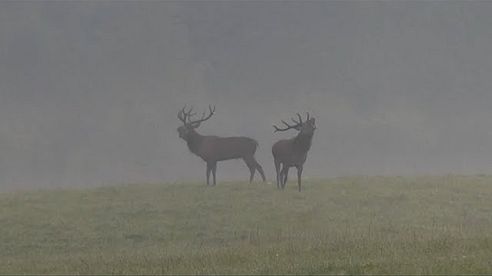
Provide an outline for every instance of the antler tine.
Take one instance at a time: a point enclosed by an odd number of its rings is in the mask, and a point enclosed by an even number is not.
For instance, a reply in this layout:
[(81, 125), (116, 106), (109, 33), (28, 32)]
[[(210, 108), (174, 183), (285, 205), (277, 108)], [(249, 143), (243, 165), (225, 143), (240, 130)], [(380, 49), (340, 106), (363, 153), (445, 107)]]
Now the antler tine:
[[(214, 105), (213, 109), (211, 105), (209, 105), (209, 115), (207, 115), (211, 117), (212, 115), (215, 111), (215, 105)], [(203, 112), (202, 115), (202, 119), (206, 118), (205, 117), (205, 112)]]
[(299, 124), (300, 124), (304, 123), (302, 122), (302, 118), (300, 114), (298, 113), (296, 113), (299, 119)]
[(193, 106), (191, 105), (189, 110), (187, 111), (184, 110), (183, 112), (185, 116), (185, 121), (187, 118), (188, 122), (185, 124), (190, 124), (191, 122), (190, 118), (196, 115), (196, 114), (194, 111), (192, 114), (193, 108)]
[(282, 129), (280, 128), (275, 125), (272, 126), (276, 129), (275, 130), (274, 132), (283, 131), (289, 130), (289, 129), (297, 127), (299, 125), (296, 121), (296, 125), (289, 125), (286, 121), (282, 120), (280, 121), (287, 127)]
[(209, 105), (209, 113), (208, 115), (204, 115), (207, 113), (203, 112), (202, 114), (202, 118), (194, 121), (190, 121), (190, 124), (195, 124), (200, 123), (207, 120), (211, 118), (215, 111), (215, 107), (214, 105), (213, 109), (211, 105)]
[(185, 112), (186, 104), (178, 113), (177, 115), (178, 119), (184, 123), (186, 123), (186, 116), (183, 114), (185, 114), (184, 110)]
[(192, 113), (193, 107), (191, 104), (190, 109), (185, 113), (189, 116), (192, 116), (196, 114), (197, 113)]
[(186, 104), (185, 104), (182, 109), (178, 112), (177, 116), (180, 121), (181, 121), (186, 125), (191, 123), (190, 118), (195, 115), (197, 114), (193, 112), (192, 113), (193, 107), (191, 105), (188, 111), (186, 110), (187, 106)]
[(283, 120), (280, 121), (288, 127), (288, 128), (292, 127), (292, 126), (288, 124), (288, 123)]
[(307, 113), (307, 117), (306, 121), (308, 121), (310, 119), (310, 115), (309, 112), (305, 112)]

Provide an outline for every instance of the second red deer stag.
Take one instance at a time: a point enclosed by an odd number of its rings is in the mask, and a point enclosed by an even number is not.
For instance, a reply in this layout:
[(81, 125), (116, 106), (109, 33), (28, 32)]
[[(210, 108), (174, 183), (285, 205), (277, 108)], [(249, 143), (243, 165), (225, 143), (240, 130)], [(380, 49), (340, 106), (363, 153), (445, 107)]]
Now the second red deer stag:
[(304, 123), (301, 116), (298, 112), (298, 121), (292, 119), (295, 125), (291, 125), (282, 120), (282, 122), (285, 126), (285, 128), (280, 128), (274, 125), (275, 132), (284, 131), (291, 129), (299, 131), (298, 135), (290, 139), (279, 140), (272, 146), (272, 151), (276, 173), (277, 188), (284, 188), (287, 181), (289, 169), (291, 167), (296, 167), (298, 179), (298, 190), (301, 191), (301, 178), (303, 170), (303, 166), (306, 160), (308, 152), (311, 146), (312, 140), (316, 127), (315, 122), (315, 118), (310, 118), (309, 113), (307, 113), (307, 117)]
[(178, 113), (178, 119), (184, 124), (177, 129), (180, 138), (186, 141), (188, 147), (191, 152), (200, 157), (206, 162), (207, 166), (206, 170), (207, 184), (209, 186), (209, 178), (211, 172), (213, 177), (213, 185), (216, 185), (216, 170), (218, 161), (234, 159), (243, 159), (250, 171), (250, 182), (252, 182), (256, 169), (261, 175), (264, 182), (265, 176), (262, 168), (259, 163), (255, 160), (254, 155), (258, 145), (257, 141), (248, 137), (229, 137), (207, 136), (199, 134), (195, 129), (199, 127), (201, 123), (211, 118), (215, 111), (215, 107), (209, 106), (209, 115), (203, 113), (201, 118), (196, 120), (190, 119), (195, 115), (190, 107), (190, 110), (186, 111), (184, 106)]

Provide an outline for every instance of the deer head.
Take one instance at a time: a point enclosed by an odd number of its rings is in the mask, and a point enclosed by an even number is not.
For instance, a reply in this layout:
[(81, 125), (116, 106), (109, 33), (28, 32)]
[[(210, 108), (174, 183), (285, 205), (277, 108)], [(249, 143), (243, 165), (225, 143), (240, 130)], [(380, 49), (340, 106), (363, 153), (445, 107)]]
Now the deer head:
[(299, 135), (306, 135), (311, 136), (313, 135), (316, 128), (315, 122), (315, 118), (310, 116), (308, 112), (307, 115), (306, 121), (303, 122), (302, 119), (301, 115), (297, 112), (298, 120), (293, 119), (295, 118), (290, 119), (293, 121), (294, 125), (292, 125), (288, 123), (283, 120), (281, 121), (285, 126), (285, 128), (280, 128), (275, 125), (272, 126), (275, 128), (275, 132), (281, 132), (286, 131), (290, 129), (294, 129), (298, 131), (299, 131)]
[(204, 111), (201, 118), (196, 120), (190, 119), (197, 114), (192, 112), (193, 108), (192, 106), (187, 112), (185, 106), (178, 112), (177, 117), (184, 124), (178, 128), (177, 130), (181, 139), (188, 140), (190, 134), (194, 133), (196, 128), (198, 128), (201, 124), (203, 122), (211, 118), (215, 111), (215, 105), (213, 108), (209, 104), (209, 112), (208, 116)]

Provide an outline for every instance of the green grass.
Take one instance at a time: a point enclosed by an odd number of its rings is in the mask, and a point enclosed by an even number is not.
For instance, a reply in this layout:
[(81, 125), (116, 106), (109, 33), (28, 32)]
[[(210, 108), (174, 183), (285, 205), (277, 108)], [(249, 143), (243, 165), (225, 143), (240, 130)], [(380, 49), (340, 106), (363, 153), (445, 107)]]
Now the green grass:
[(215, 187), (206, 187), (203, 183), (142, 184), (81, 190), (55, 190), (7, 193), (0, 194), (0, 273), (161, 274), (257, 274), (289, 273), (304, 274), (379, 274), (383, 273), (422, 274), (492, 273), (492, 176), (443, 176), (439, 177), (352, 177), (323, 180), (306, 180), (301, 193), (297, 192), (295, 183), (289, 183), (285, 191), (278, 191), (272, 184), (235, 182), (220, 183)]

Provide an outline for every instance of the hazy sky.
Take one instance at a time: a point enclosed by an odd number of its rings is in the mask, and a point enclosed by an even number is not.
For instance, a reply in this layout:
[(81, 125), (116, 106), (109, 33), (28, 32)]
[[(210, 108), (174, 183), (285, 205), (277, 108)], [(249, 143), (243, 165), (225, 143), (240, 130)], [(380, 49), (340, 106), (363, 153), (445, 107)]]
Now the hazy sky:
[[(273, 163), (270, 149), (273, 141), (296, 133), (273, 134), (272, 124), (301, 112), (309, 111), (316, 116), (318, 127), (304, 172), (305, 177), (332, 177), (348, 175), (475, 173), (492, 173), (492, 2), (481, 1), (197, 1), (164, 2), (148, 1), (0, 1), (0, 188), (49, 187), (185, 180), (204, 180), (205, 168), (204, 162), (190, 153), (175, 131), (180, 124), (175, 114), (183, 104), (192, 104), (201, 112), (211, 103), (217, 106), (215, 116), (200, 127), (199, 132), (227, 136), (246, 135), (259, 140), (258, 160), (265, 168), (268, 178), (273, 179)], [(219, 162), (218, 179), (248, 179), (249, 172), (242, 161)]]

